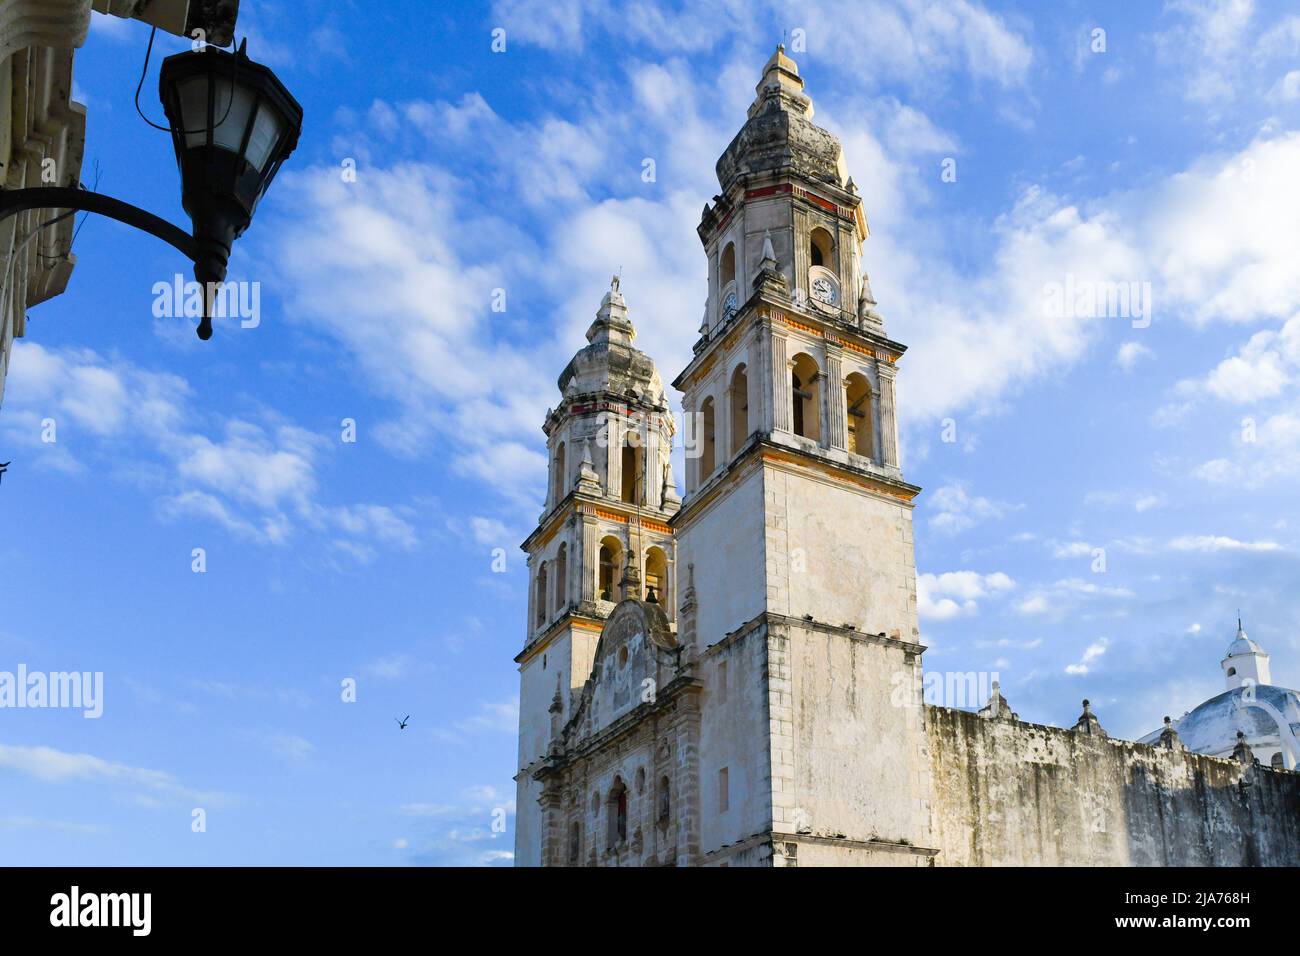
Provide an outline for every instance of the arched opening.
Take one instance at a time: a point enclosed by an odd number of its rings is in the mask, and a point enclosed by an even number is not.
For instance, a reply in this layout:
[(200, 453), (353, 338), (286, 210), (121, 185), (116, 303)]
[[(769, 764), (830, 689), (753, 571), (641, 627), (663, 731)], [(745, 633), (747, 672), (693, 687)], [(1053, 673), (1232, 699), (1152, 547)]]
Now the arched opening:
[(609, 844), (613, 846), (626, 840), (627, 832), (628, 797), (626, 784), (622, 781), (621, 777), (616, 777), (608, 799), (608, 830)]
[(701, 407), (701, 418), (702, 428), (701, 449), (699, 461), (699, 472), (700, 484), (704, 483), (714, 470), (716, 461), (715, 449), (716, 439), (715, 416), (714, 402), (712, 397), (707, 397)]
[(577, 821), (573, 821), (570, 825), (569, 839), (568, 858), (569, 863), (575, 864), (580, 860), (581, 846), (581, 830), (580, 825)]
[(864, 374), (854, 372), (848, 377), (846, 385), (847, 443), (851, 453), (870, 458), (874, 457), (874, 447), (872, 393), (870, 383)]
[(626, 441), (621, 451), (621, 499), (628, 503), (635, 503), (638, 498), (638, 489), (642, 479), (641, 471), (643, 459), (643, 448), (631, 444)]
[(736, 252), (734, 243), (728, 243), (720, 255), (719, 264), (719, 304), (718, 313), (720, 321), (725, 321), (738, 310), (738, 298), (736, 278)]
[(834, 243), (830, 234), (825, 228), (817, 227), (811, 231), (809, 253), (811, 266), (821, 266), (827, 268), (832, 268)]
[(555, 608), (557, 613), (562, 613), (566, 608), (568, 603), (567, 586), (567, 543), (562, 543), (559, 548), (555, 562)]
[(557, 447), (553, 462), (552, 478), (553, 482), (553, 503), (557, 504), (565, 496), (567, 487), (566, 462), (566, 446), (564, 442), (560, 442)]
[(748, 388), (747, 383), (747, 367), (742, 364), (736, 368), (732, 376), (729, 392), (729, 400), (731, 412), (731, 445), (730, 454), (734, 456), (744, 444), (750, 433)]
[(660, 778), (658, 786), (658, 822), (662, 823), (666, 823), (670, 820), (671, 808), (670, 784), (669, 779), (666, 775)]
[(724, 288), (736, 278), (736, 260), (734, 243), (729, 242), (724, 249), (719, 259), (719, 277), (720, 287)]
[(649, 603), (667, 604), (664, 592), (667, 578), (667, 561), (665, 552), (660, 547), (651, 547), (646, 551), (644, 562), (645, 600)]
[(539, 566), (536, 583), (536, 623), (540, 626), (547, 620), (548, 574), (547, 564), (544, 562)]
[(799, 353), (792, 362), (791, 379), (793, 410), (793, 430), (794, 434), (820, 442), (820, 371), (815, 361), (805, 353)]
[(622, 560), (622, 547), (618, 539), (611, 536), (602, 539), (599, 552), (598, 587), (598, 596), (600, 600), (616, 602), (620, 600), (620, 575)]

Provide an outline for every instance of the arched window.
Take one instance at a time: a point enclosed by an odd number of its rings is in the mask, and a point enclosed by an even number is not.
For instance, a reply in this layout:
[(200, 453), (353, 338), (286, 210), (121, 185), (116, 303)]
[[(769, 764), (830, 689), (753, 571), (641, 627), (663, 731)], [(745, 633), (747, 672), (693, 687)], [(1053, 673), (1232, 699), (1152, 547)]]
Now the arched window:
[(665, 775), (660, 778), (658, 786), (658, 821), (661, 823), (667, 823), (670, 817), (671, 811), (671, 806), (670, 785), (669, 778)]
[(874, 458), (874, 450), (872, 393), (869, 381), (863, 374), (855, 372), (848, 377), (846, 385), (847, 440), (849, 451), (860, 456)]
[(793, 429), (795, 434), (820, 442), (820, 373), (816, 363), (807, 353), (798, 353), (792, 364), (791, 378), (793, 411)]
[(810, 237), (810, 244), (809, 253), (811, 266), (820, 266), (833, 269), (834, 258), (833, 253), (834, 246), (832, 237), (826, 229), (819, 227), (812, 230)]
[(716, 439), (714, 402), (712, 397), (707, 397), (701, 407), (702, 432), (701, 437), (701, 448), (699, 462), (699, 483), (703, 484), (714, 471), (716, 459), (715, 450)]
[(563, 612), (566, 608), (568, 603), (567, 588), (567, 543), (562, 543), (559, 547), (555, 563), (555, 608), (557, 613)]
[(720, 287), (724, 288), (736, 278), (736, 263), (734, 243), (729, 242), (724, 249), (719, 259), (719, 277)]
[(547, 565), (544, 561), (539, 567), (536, 584), (536, 622), (539, 626), (545, 623), (547, 619), (547, 607), (548, 589), (547, 585), (548, 575)]
[(749, 406), (746, 366), (742, 364), (736, 368), (732, 376), (729, 392), (729, 400), (731, 412), (731, 445), (730, 454), (734, 456), (744, 444), (751, 431), (748, 412)]
[(580, 860), (581, 846), (581, 830), (580, 825), (576, 820), (570, 824), (568, 855), (569, 863), (575, 864)]
[(602, 539), (599, 554), (598, 596), (600, 600), (617, 602), (621, 599), (619, 582), (622, 560), (622, 547), (618, 539), (611, 536)]
[(643, 449), (639, 446), (634, 446), (626, 441), (621, 451), (621, 497), (624, 502), (635, 503), (638, 497), (638, 489), (642, 481), (641, 471), (643, 459)]
[(718, 315), (719, 321), (725, 322), (732, 315), (736, 312), (739, 305), (736, 278), (736, 251), (733, 243), (728, 243), (721, 254), (719, 262), (719, 302)]
[(645, 600), (650, 603), (666, 604), (667, 600), (664, 591), (667, 578), (667, 562), (665, 553), (660, 547), (651, 547), (646, 551), (644, 562)]
[(557, 447), (553, 463), (553, 503), (558, 504), (566, 494), (567, 486), (566, 461), (566, 446), (564, 442), (560, 442)]
[(628, 802), (627, 787), (620, 777), (616, 777), (608, 799), (608, 838), (610, 847), (623, 842), (627, 839)]

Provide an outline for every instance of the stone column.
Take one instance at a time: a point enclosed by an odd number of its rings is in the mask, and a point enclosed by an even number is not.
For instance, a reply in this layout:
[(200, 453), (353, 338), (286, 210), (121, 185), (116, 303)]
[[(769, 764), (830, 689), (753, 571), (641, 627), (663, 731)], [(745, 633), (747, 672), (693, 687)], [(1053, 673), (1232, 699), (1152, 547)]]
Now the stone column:
[(677, 823), (677, 862), (679, 866), (691, 866), (697, 864), (700, 854), (701, 795), (700, 790), (700, 687), (694, 686), (683, 690), (679, 702), (674, 726), (675, 750), (675, 801), (670, 811)]
[(537, 590), (536, 581), (536, 576), (534, 572), (534, 556), (530, 555), (527, 563), (528, 571), (528, 591), (527, 602), (528, 602), (526, 639), (525, 643), (529, 642), (536, 627), (536, 594)]
[(771, 345), (768, 365), (770, 386), (769, 393), (773, 404), (772, 411), (772, 431), (792, 432), (792, 422), (790, 366), (788, 356), (788, 341), (785, 334), (773, 327), (771, 331)]
[(654, 509), (661, 508), (662, 483), (657, 477), (661, 472), (660, 457), (661, 440), (659, 427), (655, 415), (647, 414), (644, 420), (644, 426), (640, 429), (642, 445), (642, 473), (636, 477), (640, 491), (640, 499), (643, 506)]
[(542, 866), (563, 866), (567, 859), (564, 846), (562, 802), (558, 780), (551, 778), (544, 781), (539, 803), (541, 807), (540, 838), (541, 843), (540, 858)]
[(596, 588), (599, 569), (599, 542), (598, 525), (594, 515), (585, 512), (581, 517), (582, 524), (581, 551), (581, 561), (576, 563), (581, 565), (581, 580), (578, 595), (583, 605), (594, 605), (596, 598)]
[(826, 433), (828, 447), (841, 450), (847, 450), (847, 437), (844, 381), (842, 371), (842, 347), (827, 340), (825, 344), (827, 363), (825, 383)]
[(880, 387), (880, 418), (881, 452), (882, 463), (887, 467), (898, 467), (898, 442), (895, 403), (895, 378), (897, 370), (893, 364), (881, 359), (877, 364)]
[(607, 479), (604, 491), (607, 497), (620, 498), (622, 488), (621, 451), (623, 440), (624, 422), (621, 416), (609, 411), (606, 428), (607, 446), (605, 450)]

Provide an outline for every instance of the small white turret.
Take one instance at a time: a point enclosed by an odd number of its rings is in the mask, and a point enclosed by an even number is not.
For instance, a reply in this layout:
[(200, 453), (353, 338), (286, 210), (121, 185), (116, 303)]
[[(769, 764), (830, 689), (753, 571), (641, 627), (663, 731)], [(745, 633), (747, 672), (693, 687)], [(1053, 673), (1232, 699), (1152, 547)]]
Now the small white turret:
[(1272, 684), (1269, 663), (1269, 655), (1255, 642), (1249, 638), (1243, 628), (1239, 617), (1236, 635), (1221, 663), (1225, 676), (1227, 689), (1232, 690), (1248, 684), (1256, 685), (1268, 685)]

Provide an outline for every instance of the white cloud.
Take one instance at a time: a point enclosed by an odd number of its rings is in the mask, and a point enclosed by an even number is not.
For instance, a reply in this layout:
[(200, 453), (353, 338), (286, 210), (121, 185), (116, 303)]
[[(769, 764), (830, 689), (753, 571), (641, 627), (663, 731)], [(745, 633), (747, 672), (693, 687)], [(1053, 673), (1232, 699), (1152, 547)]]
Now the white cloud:
[(501, 702), (484, 702), (480, 704), (479, 712), (469, 717), (455, 722), (455, 728), (463, 732), (490, 731), (515, 734), (519, 731), (519, 701), (517, 696), (509, 700)]
[(1090, 644), (1085, 650), (1079, 662), (1067, 665), (1064, 671), (1068, 674), (1077, 676), (1088, 674), (1092, 664), (1105, 654), (1110, 640), (1104, 638)]
[[(1024, 83), (1034, 55), (1028, 41), (1001, 17), (974, 0), (954, 0), (940, 5), (919, 0), (816, 0), (800, 5), (798, 22), (810, 51), (832, 67), (849, 68), (867, 45), (873, 50), (872, 69), (859, 79), (941, 89), (961, 76), (1006, 87)], [(508, 39), (563, 52), (585, 47), (607, 32), (662, 52), (703, 51), (740, 36), (750, 47), (771, 43), (760, 25), (771, 20), (787, 22), (788, 10), (778, 1), (688, 5), (669, 10), (660, 4), (617, 5), (609, 0), (496, 0), (490, 18), (505, 27)]]
[(1148, 347), (1137, 341), (1127, 341), (1121, 345), (1116, 354), (1115, 361), (1120, 368), (1126, 372), (1131, 371), (1140, 360), (1154, 358), (1155, 353)]
[(918, 613), (922, 619), (942, 620), (978, 613), (978, 600), (1015, 589), (1015, 583), (1006, 573), (998, 572), (986, 575), (971, 571), (957, 571), (938, 574), (921, 574), (917, 576)]
[[(410, 510), (371, 503), (327, 505), (318, 500), (318, 467), (331, 442), (299, 427), (272, 419), (262, 424), (233, 417), (210, 424), (192, 409), (190, 385), (177, 375), (148, 371), (118, 358), (107, 358), (89, 350), (53, 349), (22, 341), (15, 343), (0, 433), (7, 443), (26, 450), (24, 465), (73, 473), (88, 472), (89, 463), (158, 493), (157, 505), (163, 518), (198, 517), (216, 522), (233, 533), (266, 543), (284, 543), (298, 525), (352, 536), (352, 545), (369, 552), (366, 540), (410, 550), (416, 544), (415, 530), (407, 519)], [(43, 441), (50, 422), (57, 441)], [(204, 432), (207, 424), (217, 437)]]
[(221, 803), (228, 799), (220, 793), (194, 791), (183, 786), (169, 773), (106, 760), (86, 753), (71, 753), (44, 746), (0, 745), (0, 769), (9, 769), (42, 782), (58, 784), (79, 781), (115, 784), (142, 789), (160, 797)]
[(1243, 551), (1264, 552), (1281, 550), (1281, 545), (1272, 541), (1242, 541), (1226, 536), (1204, 535), (1192, 535), (1176, 538), (1170, 542), (1170, 548), (1179, 551), (1214, 553), (1228, 551)]
[(985, 520), (999, 518), (1023, 507), (978, 496), (972, 496), (962, 481), (942, 486), (931, 493), (926, 502), (933, 511), (929, 519), (930, 527), (937, 531), (952, 534), (964, 531)]

